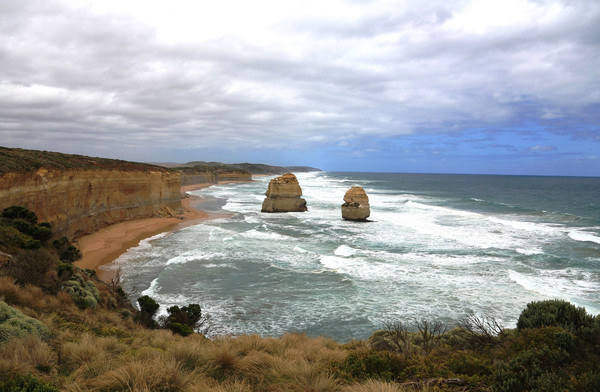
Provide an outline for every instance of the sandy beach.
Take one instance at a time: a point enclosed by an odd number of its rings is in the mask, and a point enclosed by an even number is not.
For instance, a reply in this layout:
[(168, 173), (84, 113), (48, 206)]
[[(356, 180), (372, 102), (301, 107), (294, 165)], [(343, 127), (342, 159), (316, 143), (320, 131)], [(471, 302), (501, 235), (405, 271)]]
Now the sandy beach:
[(94, 269), (100, 279), (108, 282), (117, 276), (115, 271), (108, 271), (100, 269), (101, 265), (109, 264), (130, 248), (138, 245), (141, 240), (162, 233), (177, 230), (200, 222), (204, 220), (218, 218), (225, 215), (208, 213), (199, 209), (198, 204), (202, 201), (201, 197), (190, 195), (185, 192), (206, 188), (214, 184), (206, 183), (181, 187), (183, 215), (178, 217), (164, 217), (139, 219), (122, 222), (109, 226), (89, 235), (78, 238), (75, 242), (81, 251), (82, 258), (75, 263), (76, 267)]

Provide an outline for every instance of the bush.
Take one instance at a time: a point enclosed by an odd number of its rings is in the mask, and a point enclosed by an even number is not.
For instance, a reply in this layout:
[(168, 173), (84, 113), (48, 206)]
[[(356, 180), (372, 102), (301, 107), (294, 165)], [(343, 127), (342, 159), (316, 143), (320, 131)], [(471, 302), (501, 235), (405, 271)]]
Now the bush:
[(564, 350), (554, 349), (545, 346), (540, 349), (528, 350), (523, 352), (518, 355), (507, 364), (500, 365), (496, 373), (495, 384), (495, 390), (502, 392), (540, 391), (557, 392), (567, 390), (569, 375), (563, 368), (564, 362), (568, 360), (568, 355)]
[(49, 329), (42, 323), (32, 318), (27, 316), (15, 308), (8, 305), (4, 302), (0, 300), (0, 342), (5, 342), (14, 338), (24, 337), (28, 335), (35, 335), (39, 337), (43, 340), (49, 339), (51, 335)]
[(202, 316), (201, 309), (198, 304), (190, 304), (181, 308), (177, 306), (173, 306), (167, 309), (168, 313), (168, 321), (171, 323), (178, 323), (186, 325), (190, 327), (194, 328), (200, 320)]
[(394, 380), (400, 372), (403, 367), (403, 361), (398, 355), (385, 351), (383, 352), (371, 350), (367, 351), (359, 351), (351, 352), (346, 359), (340, 366), (341, 371), (348, 374), (351, 378), (356, 380), (375, 379), (389, 381)]
[(72, 276), (74, 270), (73, 269), (73, 265), (68, 263), (59, 262), (55, 269), (59, 277), (68, 277)]
[(92, 281), (86, 281), (81, 274), (76, 274), (71, 279), (64, 283), (64, 289), (71, 297), (74, 303), (81, 309), (90, 308), (96, 308), (101, 299), (100, 292)]
[(7, 379), (0, 381), (0, 391), (13, 392), (58, 392), (58, 390), (50, 384), (41, 381), (37, 379), (30, 375), (25, 376), (13, 376)]
[(48, 273), (56, 267), (57, 261), (50, 253), (43, 249), (36, 249), (24, 251), (18, 254), (13, 262), (11, 262), (7, 273), (21, 284), (32, 284), (48, 290), (53, 282)]
[(32, 225), (36, 224), (38, 219), (35, 213), (22, 206), (10, 206), (12, 207), (5, 208), (2, 212), (1, 216), (4, 218), (11, 219), (11, 220), (20, 219), (24, 220), (28, 222)]
[(57, 252), (61, 261), (67, 262), (71, 263), (81, 258), (81, 253), (79, 249), (71, 244), (71, 242), (65, 237), (61, 238), (53, 241), (53, 245)]
[(155, 316), (154, 315), (159, 308), (159, 304), (150, 297), (146, 295), (141, 297), (137, 299), (137, 301), (139, 305), (142, 312), (146, 313), (151, 316)]
[(173, 322), (172, 321), (169, 325), (169, 329), (174, 333), (179, 335), (186, 336), (190, 335), (194, 333), (193, 329), (189, 326), (184, 324)]
[(586, 313), (585, 308), (576, 306), (566, 301), (560, 300), (547, 300), (545, 301), (531, 302), (521, 314), (517, 323), (517, 329), (552, 327), (560, 327), (566, 330), (574, 333), (585, 327), (591, 327), (594, 322), (594, 318)]

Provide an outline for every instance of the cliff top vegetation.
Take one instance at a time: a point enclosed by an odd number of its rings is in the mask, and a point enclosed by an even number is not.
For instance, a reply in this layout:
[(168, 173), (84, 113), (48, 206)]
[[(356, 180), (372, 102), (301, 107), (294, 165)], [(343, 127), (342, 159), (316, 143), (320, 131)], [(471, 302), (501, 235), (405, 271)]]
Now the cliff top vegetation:
[(213, 170), (218, 169), (222, 169), (232, 171), (246, 171), (255, 174), (282, 174), (288, 172), (301, 172), (322, 171), (319, 169), (306, 166), (276, 166), (263, 164), (249, 163), (241, 163), (227, 164), (216, 162), (195, 161), (182, 164), (160, 164), (163, 166), (173, 168), (180, 170), (193, 167), (198, 169), (209, 168)]
[(25, 149), (0, 147), (0, 175), (13, 172), (29, 172), (36, 171), (42, 168), (49, 169), (72, 169), (95, 170), (144, 171), (161, 171), (168, 172), (169, 169), (155, 165), (112, 159), (85, 156), (46, 151), (30, 150)]
[(223, 173), (235, 173), (251, 175), (250, 171), (229, 165), (217, 163), (213, 163), (195, 162), (198, 164), (191, 166), (186, 165), (174, 167), (170, 168), (183, 174), (187, 174), (210, 173), (214, 174)]

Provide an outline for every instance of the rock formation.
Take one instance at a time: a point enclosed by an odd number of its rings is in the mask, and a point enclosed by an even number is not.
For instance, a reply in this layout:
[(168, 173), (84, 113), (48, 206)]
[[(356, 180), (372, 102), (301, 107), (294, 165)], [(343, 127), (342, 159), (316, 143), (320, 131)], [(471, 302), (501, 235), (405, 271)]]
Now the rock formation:
[(344, 197), (344, 203), (341, 207), (343, 219), (355, 221), (366, 221), (370, 214), (370, 208), (368, 196), (362, 187), (351, 187), (346, 193)]
[(300, 212), (307, 211), (306, 202), (302, 197), (301, 199), (302, 191), (295, 175), (291, 173), (286, 173), (279, 177), (271, 179), (266, 193), (266, 197), (262, 205), (262, 212)]

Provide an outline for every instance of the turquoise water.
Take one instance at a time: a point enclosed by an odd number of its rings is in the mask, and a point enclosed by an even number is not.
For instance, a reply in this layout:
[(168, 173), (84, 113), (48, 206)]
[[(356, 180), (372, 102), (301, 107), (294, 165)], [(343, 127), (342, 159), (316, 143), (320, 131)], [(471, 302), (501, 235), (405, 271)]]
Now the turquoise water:
[[(594, 314), (600, 313), (600, 178), (590, 178), (442, 175), (319, 172), (297, 174), (310, 211), (302, 213), (268, 214), (259, 212), (269, 178), (263, 178), (251, 183), (214, 186), (194, 193), (208, 199), (200, 207), (215, 211), (231, 213), (231, 217), (215, 220), (145, 240), (115, 261), (109, 268), (121, 268), (124, 289), (134, 298), (147, 294), (159, 301), (162, 311), (175, 304), (199, 303), (205, 313), (210, 315), (210, 335), (255, 333), (265, 336), (277, 336), (287, 331), (300, 331), (312, 336), (324, 335), (343, 341), (353, 338), (366, 338), (387, 320), (440, 320), (451, 326), (469, 314), (493, 316), (507, 327), (513, 327), (522, 309), (530, 301), (552, 298), (568, 300)], [(345, 191), (353, 185), (363, 186), (370, 197), (372, 222), (361, 223), (342, 221), (340, 209)]]

